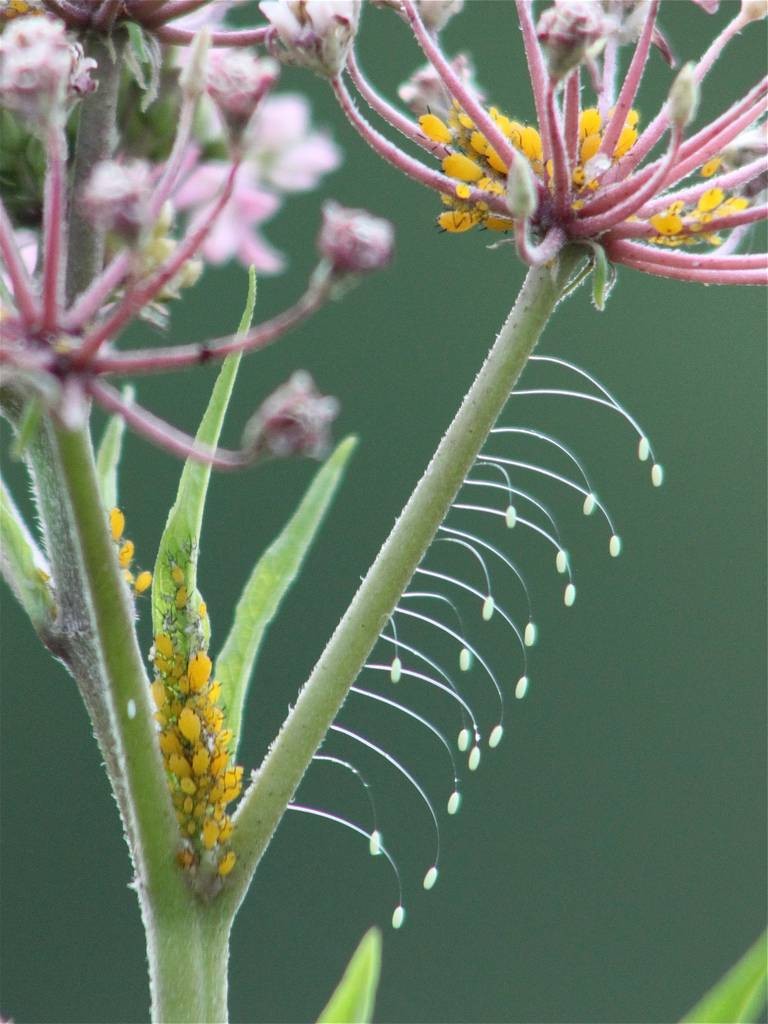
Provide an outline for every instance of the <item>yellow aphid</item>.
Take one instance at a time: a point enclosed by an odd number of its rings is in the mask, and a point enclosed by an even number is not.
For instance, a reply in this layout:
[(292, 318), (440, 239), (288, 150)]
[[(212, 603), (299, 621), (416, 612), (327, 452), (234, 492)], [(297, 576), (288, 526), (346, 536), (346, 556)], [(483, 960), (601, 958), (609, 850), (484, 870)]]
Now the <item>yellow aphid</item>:
[(679, 234), (684, 229), (684, 223), (682, 219), (678, 214), (672, 213), (662, 213), (650, 217), (650, 223), (659, 234), (663, 236), (671, 236)]
[(178, 679), (178, 687), (180, 691), (183, 695), (187, 695), (190, 691), (189, 677), (185, 674), (182, 674)]
[(173, 752), (168, 759), (168, 769), (180, 778), (185, 778), (191, 776), (191, 768), (188, 761), (181, 755)]
[(190, 820), (186, 826), (186, 830), (189, 835), (192, 836), (194, 835), (197, 829), (196, 823)]
[(201, 601), (198, 607), (198, 613), (201, 618), (205, 618), (207, 615), (207, 606), (205, 601)]
[(419, 125), (424, 135), (431, 140), (440, 143), (447, 143), (451, 142), (452, 138), (451, 132), (445, 123), (435, 115), (429, 113), (419, 117)]
[(136, 592), (140, 594), (145, 592), (150, 586), (152, 582), (152, 573), (147, 570), (143, 570), (136, 578), (134, 585)]
[(725, 198), (725, 194), (721, 188), (711, 188), (701, 195), (697, 203), (697, 209), (702, 212), (706, 213), (710, 212), (719, 207)]
[(590, 135), (600, 133), (602, 122), (601, 116), (597, 108), (588, 108), (581, 111), (579, 119), (579, 135), (583, 139)]
[(182, 750), (181, 743), (175, 731), (169, 730), (159, 733), (159, 743), (161, 750), (166, 757), (176, 754), (180, 755)]
[(730, 215), (748, 208), (750, 204), (748, 199), (743, 196), (733, 196), (723, 202), (719, 207), (717, 211), (718, 217)]
[(477, 163), (465, 155), (458, 153), (454, 153), (444, 158), (442, 162), (442, 166), (445, 173), (449, 176), (464, 181), (471, 182), (476, 181), (483, 176), (483, 170)]
[[(197, 787), (194, 781), (190, 777), (181, 778), (180, 785), (183, 792), (191, 796), (196, 792)], [(188, 809), (185, 802), (185, 809), (187, 813), (191, 813), (192, 807), (193, 805), (191, 800)]]
[(508, 170), (506, 163), (502, 159), (497, 152), (492, 146), (488, 145), (486, 152), (486, 158), (491, 167), (499, 173), (505, 175), (507, 174)]
[(635, 128), (626, 125), (621, 132), (613, 153), (614, 158), (619, 159), (625, 155), (634, 145), (638, 137), (638, 133)]
[(207, 773), (210, 763), (210, 755), (207, 749), (201, 747), (196, 750), (192, 760), (192, 765), (193, 773), (198, 777), (205, 775)]
[(185, 577), (183, 569), (177, 565), (172, 568), (171, 573), (171, 577), (173, 581), (177, 586), (181, 586), (185, 581)]
[(132, 585), (134, 582), (134, 578), (133, 573), (126, 569), (123, 569), (123, 578), (127, 584)]
[(221, 774), (221, 772), (225, 769), (228, 759), (227, 754), (224, 752), (216, 755), (212, 760), (210, 766), (211, 774), (215, 777)]
[(218, 874), (223, 877), (226, 877), (234, 868), (236, 861), (236, 856), (233, 851), (229, 851), (222, 859), (219, 863), (218, 868)]
[(521, 140), (522, 149), (526, 156), (531, 160), (542, 160), (543, 152), (541, 137), (538, 131), (534, 128), (530, 126), (525, 126), (522, 131)]
[(155, 650), (159, 653), (166, 657), (171, 657), (173, 653), (173, 645), (170, 637), (164, 633), (160, 633), (155, 636)]
[(191, 744), (196, 744), (199, 739), (202, 727), (200, 720), (192, 709), (185, 707), (181, 712), (178, 723), (179, 730), (186, 740)]
[(208, 699), (211, 704), (216, 704), (221, 694), (221, 682), (215, 681), (211, 686), (208, 695)]
[(455, 190), (456, 196), (461, 199), (468, 199), (472, 191), (470, 186), (467, 183), (461, 182), (456, 184)]
[(123, 513), (119, 508), (115, 507), (109, 511), (109, 521), (111, 534), (113, 541), (119, 541), (122, 536), (125, 526), (125, 517)]
[(716, 157), (703, 164), (700, 170), (701, 177), (712, 177), (720, 167), (722, 162), (720, 157)]
[(130, 540), (126, 540), (121, 546), (119, 552), (119, 563), (121, 567), (125, 568), (129, 566), (133, 558), (135, 550), (135, 544)]
[(150, 687), (153, 700), (157, 709), (160, 710), (164, 707), (167, 697), (164, 685), (160, 680), (155, 680)]
[(474, 227), (477, 221), (477, 217), (465, 211), (448, 211), (439, 215), (437, 221), (440, 228), (449, 233), (458, 233), (466, 231)]
[(202, 841), (205, 848), (209, 850), (213, 848), (218, 840), (220, 832), (218, 824), (212, 819), (208, 819), (203, 826), (202, 831)]
[(467, 130), (472, 130), (474, 127), (474, 123), (470, 117), (463, 112), (458, 113), (458, 121), (461, 126), (462, 127)]
[(487, 229), (500, 232), (505, 232), (511, 230), (514, 226), (511, 220), (501, 217), (488, 216), (484, 222), (484, 225)]
[(601, 136), (598, 134), (592, 134), (585, 137), (581, 143), (580, 150), (580, 161), (585, 164), (596, 155), (600, 148), (601, 142)]
[(178, 589), (175, 596), (175, 607), (180, 610), (186, 607), (188, 595), (186, 586), (181, 585)]
[(233, 832), (233, 825), (231, 820), (227, 816), (220, 825), (219, 840), (222, 844), (227, 841)]
[(489, 143), (483, 134), (478, 131), (473, 131), (470, 136), (470, 147), (476, 152), (481, 155), (485, 155), (489, 147)]
[[(191, 814), (194, 806), (194, 802), (191, 796), (189, 794), (185, 799), (183, 804), (182, 809), (185, 815)], [(182, 780), (182, 788), (184, 788), (183, 783), (191, 780)]]
[(197, 692), (201, 690), (209, 680), (212, 668), (212, 661), (204, 651), (198, 651), (190, 660), (188, 666), (188, 674), (191, 692)]

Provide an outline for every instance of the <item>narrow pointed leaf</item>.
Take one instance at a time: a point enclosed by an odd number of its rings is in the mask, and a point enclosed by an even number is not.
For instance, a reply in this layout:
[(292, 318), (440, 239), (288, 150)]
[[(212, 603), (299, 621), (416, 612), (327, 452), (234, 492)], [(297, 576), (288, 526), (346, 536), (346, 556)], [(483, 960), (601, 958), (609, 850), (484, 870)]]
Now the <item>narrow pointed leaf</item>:
[[(152, 596), (153, 630), (157, 633), (163, 629), (166, 616), (175, 606), (177, 587), (171, 574), (175, 567), (181, 571), (188, 595), (192, 599), (196, 593), (196, 569), (204, 507), (211, 471), (210, 466), (188, 458), (183, 469), (175, 501), (170, 511), (160, 543), (153, 577)], [(224, 360), (206, 410), (196, 435), (196, 442), (211, 447), (217, 445), (239, 367), (241, 353), (235, 353)], [(255, 273), (252, 267), (249, 273), (249, 290), (245, 308), (238, 331), (243, 334), (249, 328), (255, 303), (256, 287)]]
[(246, 691), (262, 639), (282, 600), (295, 578), (340, 482), (347, 462), (357, 442), (353, 436), (340, 443), (334, 452), (318, 472), (296, 511), (279, 535), (265, 551), (254, 568), (238, 603), (233, 624), (216, 662), (216, 677), (222, 686), (222, 704), (227, 707), (228, 727), (232, 729), (237, 743)]
[(768, 948), (767, 933), (764, 933), (730, 970), (704, 996), (684, 1017), (681, 1024), (748, 1024), (759, 1020), (768, 996)]
[(55, 603), (49, 581), (49, 571), (46, 560), (32, 537), (3, 481), (0, 479), (0, 533), (2, 540), (0, 547), (0, 570), (20, 603), (37, 629), (42, 629), (51, 623), (55, 615)]
[(363, 938), (352, 957), (342, 979), (324, 1010), (318, 1019), (318, 1024), (366, 1024), (372, 1020), (375, 998), (379, 979), (381, 962), (381, 935), (378, 929), (372, 927)]
[[(118, 505), (118, 469), (122, 452), (122, 446), (125, 429), (125, 420), (121, 417), (117, 415), (110, 417), (99, 444), (96, 457), (96, 472), (98, 485), (104, 507), (109, 510)], [(123, 389), (123, 398), (130, 403), (133, 399), (135, 392), (133, 388), (129, 386)]]

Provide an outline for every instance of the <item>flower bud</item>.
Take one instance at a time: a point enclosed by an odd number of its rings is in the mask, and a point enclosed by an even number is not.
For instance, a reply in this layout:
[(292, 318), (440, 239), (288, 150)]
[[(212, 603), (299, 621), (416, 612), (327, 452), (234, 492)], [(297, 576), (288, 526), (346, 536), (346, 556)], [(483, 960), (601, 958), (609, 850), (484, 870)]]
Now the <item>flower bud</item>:
[(507, 178), (506, 197), (507, 204), (511, 214), (516, 219), (522, 219), (529, 218), (535, 212), (538, 200), (535, 177), (528, 161), (522, 155), (518, 155), (510, 165)]
[(760, 20), (768, 16), (768, 0), (742, 0), (741, 9), (741, 16), (744, 21)]
[(70, 44), (63, 24), (48, 17), (28, 16), (12, 20), (0, 38), (0, 98), (9, 109), (17, 111), (38, 123), (46, 123), (51, 117), (63, 116), (72, 73), (75, 72), (76, 92), (83, 90), (88, 80), (88, 69), (83, 67), (82, 53)]
[(680, 70), (670, 90), (669, 98), (670, 118), (681, 130), (695, 118), (699, 103), (700, 91), (695, 75), (695, 63), (687, 62)]
[(273, 53), (284, 63), (309, 68), (323, 77), (334, 77), (343, 69), (359, 23), (361, 0), (262, 0), (259, 8), (274, 28), (281, 47), (273, 46)]
[(206, 78), (206, 88), (235, 140), (239, 139), (261, 100), (275, 83), (279, 75), (279, 65), (268, 57), (260, 60), (245, 50), (212, 50), (209, 56)]
[(375, 216), (364, 210), (345, 208), (333, 201), (327, 201), (322, 208), (323, 220), (317, 243), (320, 253), (330, 263), (334, 273), (340, 275), (365, 273), (383, 268), (390, 262), (393, 253), (394, 229), (389, 221)]
[(107, 159), (96, 165), (86, 185), (81, 198), (82, 207), (89, 220), (95, 225), (118, 234), (130, 242), (135, 242), (146, 223), (151, 183), (151, 170), (149, 164), (141, 160), (133, 160), (122, 163)]
[(312, 377), (305, 371), (297, 371), (268, 397), (246, 425), (242, 439), (243, 451), (251, 460), (268, 457), (283, 458), (293, 456), (321, 457), (329, 447), (329, 426), (340, 410), (338, 402), (334, 397), (321, 395), (316, 389)]
[[(398, 88), (398, 94), (402, 100), (417, 117), (427, 113), (431, 113), (444, 120), (448, 117), (453, 108), (453, 101), (436, 70), (429, 64), (418, 70)], [(468, 57), (459, 53), (451, 62), (452, 68), (462, 82), (470, 88), (479, 101), (483, 102), (484, 96), (474, 83), (474, 71)]]
[(453, 16), (461, 12), (464, 5), (464, 0), (415, 0), (415, 5), (426, 28), (433, 33), (439, 32)]
[(601, 4), (584, 0), (555, 0), (554, 4), (540, 15), (537, 27), (537, 36), (545, 51), (550, 75), (554, 81), (559, 81), (582, 62), (590, 48), (610, 31), (614, 24), (612, 19), (607, 19)]

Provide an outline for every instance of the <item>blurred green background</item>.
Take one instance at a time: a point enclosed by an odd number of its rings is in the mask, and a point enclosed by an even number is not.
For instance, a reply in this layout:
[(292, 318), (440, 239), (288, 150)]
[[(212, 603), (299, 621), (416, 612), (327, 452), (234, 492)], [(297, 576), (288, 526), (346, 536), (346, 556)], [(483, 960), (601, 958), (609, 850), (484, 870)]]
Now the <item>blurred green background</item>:
[[(442, 812), (451, 786), (445, 753), (429, 734), (383, 708), (350, 706), (344, 720), (407, 762), (438, 803), (443, 845), (441, 880), (430, 895), (419, 884), (433, 857), (430, 819), (395, 771), (336, 740), (328, 750), (351, 757), (372, 782), (386, 841), (399, 860), (409, 918), (400, 933), (387, 930), (397, 895), (391, 874), (353, 833), (295, 813), (281, 825), (236, 925), (230, 971), (233, 1021), (303, 1021), (319, 1013), (363, 931), (376, 921), (385, 928), (383, 975), (377, 1009), (379, 1021), (671, 1021), (677, 1019), (757, 936), (765, 911), (765, 299), (758, 290), (705, 289), (622, 271), (607, 311), (597, 314), (584, 288), (558, 310), (541, 350), (575, 360), (599, 376), (644, 424), (668, 473), (665, 488), (653, 490), (627, 425), (605, 410), (566, 400), (517, 399), (504, 421), (549, 430), (581, 453), (624, 538), (625, 553), (617, 562), (607, 556), (607, 531), (567, 492), (524, 481), (556, 511), (578, 574), (579, 599), (564, 610), (550, 552), (531, 534), (502, 535), (478, 518), (473, 526), (518, 557), (531, 588), (541, 639), (532, 654), (530, 697), (508, 705), (506, 740), (464, 784), (464, 808), (455, 820)], [(321, 81), (300, 72), (285, 72), (282, 88), (311, 92), (317, 122), (328, 126), (346, 151), (344, 166), (327, 180), (326, 194), (391, 218), (398, 228), (395, 264), (274, 348), (244, 361), (225, 441), (235, 444), (248, 413), (295, 368), (304, 367), (343, 404), (335, 435), (357, 432), (362, 443), (300, 581), (271, 631), (251, 690), (242, 761), (255, 767), (451, 417), (520, 285), (523, 273), (510, 246), (489, 252), (487, 235), (445, 236), (433, 228), (439, 201), (384, 166), (346, 127)], [(149, 1012), (142, 931), (119, 821), (74, 683), (44, 652), (10, 597), (3, 590), (2, 783), (2, 1013), (18, 1021), (141, 1021)], [(299, 461), (213, 480), (202, 547), (200, 581), (211, 611), (215, 651), (250, 566), (287, 517), (316, 467)], [(473, 1), (444, 34), (448, 49), (472, 51), (487, 95), (518, 117), (533, 116), (512, 4)], [(141, 565), (150, 566), (181, 466), (131, 436), (127, 439), (120, 496)], [(320, 194), (292, 198), (266, 233), (292, 260), (288, 274), (261, 282), (257, 314), (264, 318), (293, 301), (313, 263)], [(200, 339), (229, 331), (239, 318), (246, 286), (244, 271), (233, 267), (210, 273), (174, 315), (173, 338)], [(388, 95), (421, 60), (406, 28), (391, 13), (367, 10), (362, 33), (361, 62)], [(706, 86), (701, 117), (720, 110), (758, 77), (765, 62), (764, 32), (756, 25), (735, 44)], [(194, 430), (215, 371), (140, 381), (140, 400)], [(680, 1), (663, 7), (662, 23), (681, 59), (695, 57), (738, 5), (726, 2), (714, 18)], [(301, 798), (369, 825), (366, 801), (354, 779), (332, 766), (314, 766)], [(467, 627), (508, 687), (520, 673), (519, 651), (496, 621), (483, 627), (476, 606), (461, 605)], [(670, 72), (655, 53), (640, 110), (651, 116), (669, 85)], [(476, 671), (467, 683), (487, 733), (496, 713), (491, 690)], [(454, 708), (437, 700), (423, 709), (453, 737), (458, 726)], [(437, 551), (431, 566), (451, 565), (479, 587), (478, 566)], [(499, 595), (519, 613), (519, 594), (497, 569)], [(27, 492), (21, 469), (6, 461), (5, 472), (20, 501)], [(449, 648), (426, 634), (426, 648), (443, 661)], [(140, 603), (144, 641), (149, 646), (148, 601)]]

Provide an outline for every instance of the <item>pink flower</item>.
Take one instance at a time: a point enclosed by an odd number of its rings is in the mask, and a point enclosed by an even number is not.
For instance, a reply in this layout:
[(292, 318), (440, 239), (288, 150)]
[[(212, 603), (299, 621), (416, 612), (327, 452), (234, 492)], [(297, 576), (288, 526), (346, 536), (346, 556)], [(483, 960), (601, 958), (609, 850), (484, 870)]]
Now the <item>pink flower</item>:
[(307, 100), (301, 94), (283, 94), (268, 97), (257, 111), (248, 131), (248, 157), (257, 167), (263, 181), (282, 191), (293, 192), (316, 188), (323, 175), (335, 169), (341, 161), (340, 150), (325, 132), (310, 130), (310, 109)]
[[(220, 264), (234, 257), (247, 266), (252, 265), (261, 273), (278, 273), (284, 266), (283, 256), (268, 243), (258, 231), (258, 227), (273, 216), (281, 204), (279, 196), (260, 188), (258, 170), (252, 164), (242, 164), (238, 170), (232, 195), (203, 244), (201, 251), (206, 260), (214, 264)], [(230, 171), (230, 164), (220, 161), (212, 161), (199, 165), (189, 176), (173, 198), (178, 209), (193, 209), (196, 217), (204, 217), (215, 197), (221, 190)]]

